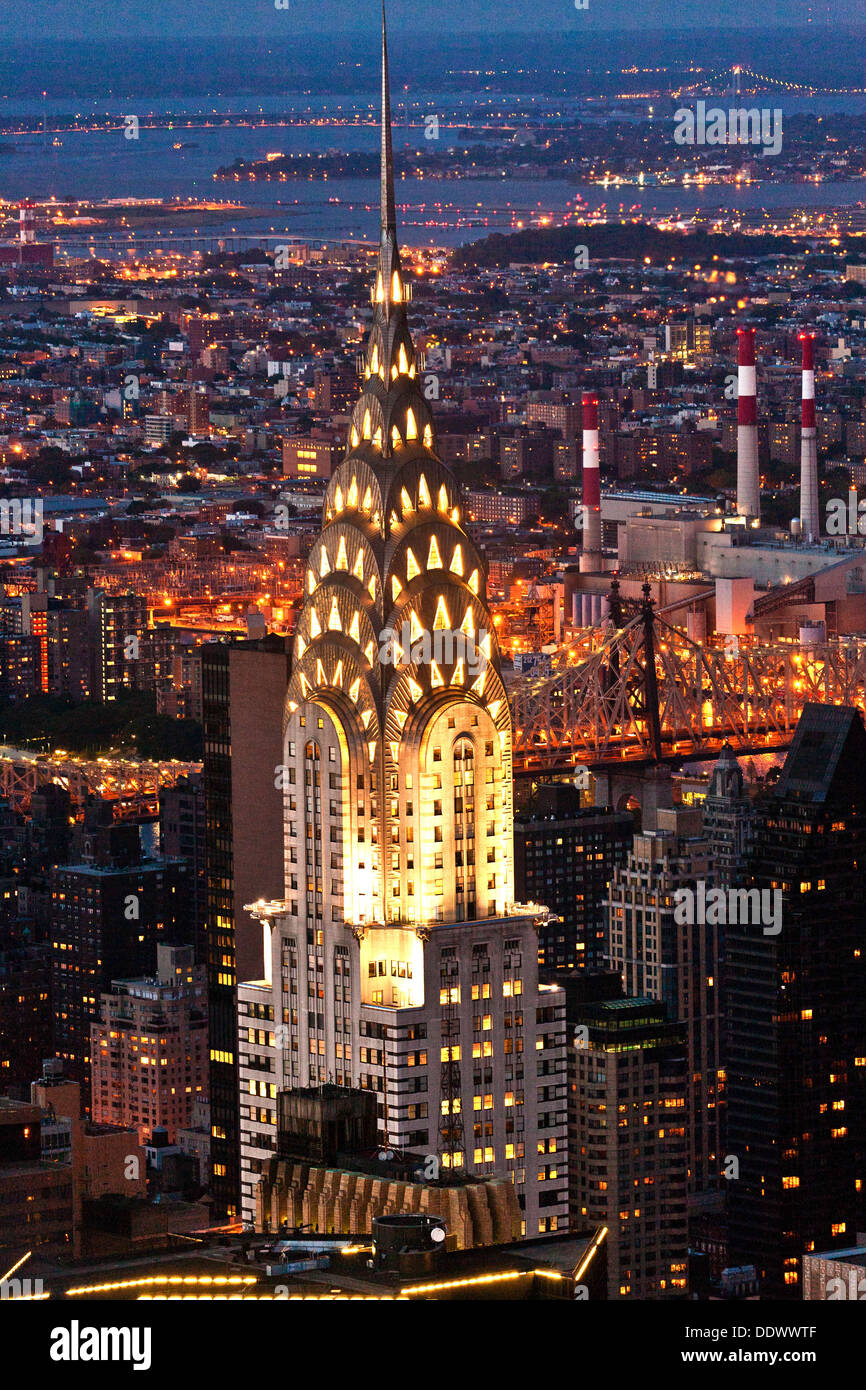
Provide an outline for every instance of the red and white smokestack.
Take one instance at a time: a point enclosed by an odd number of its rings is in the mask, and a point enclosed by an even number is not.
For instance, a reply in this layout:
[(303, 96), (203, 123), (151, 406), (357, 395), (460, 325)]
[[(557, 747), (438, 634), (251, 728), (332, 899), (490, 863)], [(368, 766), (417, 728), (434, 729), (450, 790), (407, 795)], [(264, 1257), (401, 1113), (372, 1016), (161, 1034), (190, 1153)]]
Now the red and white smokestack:
[(602, 565), (600, 482), (599, 467), (598, 399), (593, 393), (584, 393), (582, 402), (583, 422), (583, 458), (582, 481), (583, 523), (580, 570), (584, 572), (598, 571)]
[(32, 204), (26, 202), (19, 205), (19, 244), (24, 245), (34, 244), (35, 240), (35, 212)]
[(801, 447), (800, 512), (802, 534), (809, 539), (817, 539), (820, 534), (820, 525), (817, 466), (817, 438), (815, 406), (814, 334), (803, 332), (800, 336), (802, 347)]
[(750, 328), (737, 329), (738, 337), (738, 433), (737, 456), (737, 513), (750, 519), (760, 517), (760, 481), (758, 457), (755, 349), (755, 330)]

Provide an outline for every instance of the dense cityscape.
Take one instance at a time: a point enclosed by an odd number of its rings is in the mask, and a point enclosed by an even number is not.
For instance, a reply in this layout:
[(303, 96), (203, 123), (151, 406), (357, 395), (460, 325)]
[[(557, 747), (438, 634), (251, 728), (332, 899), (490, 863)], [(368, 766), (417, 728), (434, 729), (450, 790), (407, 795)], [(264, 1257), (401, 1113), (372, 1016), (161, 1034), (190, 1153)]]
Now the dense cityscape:
[[(377, 64), (326, 113), (318, 97), (157, 110), (10, 104), (0, 119), (1, 178), (21, 177), (15, 142), (38, 158), (28, 190), (0, 184), (0, 1300), (47, 1303), (54, 1360), (107, 1360), (99, 1304), (114, 1301), (543, 1301), (673, 1307), (687, 1342), (739, 1336), (726, 1360), (784, 1359), (761, 1322), (809, 1329), (801, 1305), (866, 1297), (866, 502), (866, 98), (856, 80), (768, 77), (742, 61), (611, 68), (566, 100), (515, 70), (437, 108), (393, 78), (401, 43), (382, 15)], [(71, 137), (132, 146), (158, 131), (166, 158), (196, 162), (185, 194), (147, 183), (45, 182)], [(316, 127), (326, 143), (295, 147), (286, 133)], [(783, 86), (804, 104), (782, 125)]]

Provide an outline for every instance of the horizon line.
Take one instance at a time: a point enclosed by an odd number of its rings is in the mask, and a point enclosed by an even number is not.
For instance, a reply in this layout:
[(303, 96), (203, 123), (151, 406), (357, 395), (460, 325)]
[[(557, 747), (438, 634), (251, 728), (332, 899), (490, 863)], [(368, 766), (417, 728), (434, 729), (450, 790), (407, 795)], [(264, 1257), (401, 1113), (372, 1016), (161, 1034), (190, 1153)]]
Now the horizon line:
[[(10, 37), (11, 44), (30, 49), (50, 44), (67, 46), (71, 43), (96, 47), (114, 45), (118, 39), (134, 42), (143, 39), (169, 44), (192, 38), (212, 41), (229, 37), (240, 43), (252, 39), (280, 37), (277, 29), (247, 30), (242, 37), (228, 21), (217, 29), (212, 25), (205, 31), (182, 29), (168, 37), (163, 30), (130, 32), (128, 26), (121, 30), (101, 29), (97, 37), (36, 36), (20, 37), (20, 27), (0, 17), (0, 34), (7, 25), (17, 37)], [(697, 29), (709, 34), (722, 36), (736, 30), (738, 34), (794, 34), (813, 32), (827, 27), (822, 21), (759, 25), (726, 21), (683, 22), (675, 27), (663, 23), (645, 24), (624, 22), (608, 23), (600, 20), (587, 19), (579, 21), (583, 29), (591, 28), (594, 33), (655, 34), (669, 38), (681, 33), (691, 33)], [(536, 34), (540, 43), (544, 38), (535, 26), (518, 27), (514, 26), (491, 30), (489, 24), (452, 31), (442, 42), (452, 43), (465, 36), (481, 37)], [(372, 37), (369, 26), (350, 27), (341, 25), (338, 35), (323, 33), (321, 25), (295, 25), (293, 33), (303, 32), (319, 37), (322, 43), (331, 45), (343, 35), (354, 37), (365, 36), (378, 44), (378, 36)], [(866, 34), (866, 19), (861, 22), (847, 21), (832, 24), (833, 31)], [(404, 26), (413, 35), (441, 36), (435, 25), (427, 28), (417, 24)]]

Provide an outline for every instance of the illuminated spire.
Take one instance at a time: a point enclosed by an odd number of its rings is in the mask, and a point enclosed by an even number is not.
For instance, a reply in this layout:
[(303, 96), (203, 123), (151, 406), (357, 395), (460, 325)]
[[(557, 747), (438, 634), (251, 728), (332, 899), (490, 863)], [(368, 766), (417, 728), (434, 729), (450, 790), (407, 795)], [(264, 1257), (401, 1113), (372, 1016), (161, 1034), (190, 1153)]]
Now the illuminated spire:
[(390, 93), (385, 4), (385, 0), (382, 0), (382, 76), (381, 113), (381, 234), (383, 241), (389, 232), (396, 236), (396, 223)]
[[(469, 814), (492, 818), (483, 826), (488, 851), (494, 850), (497, 870), (473, 888), (473, 911), (482, 918), (509, 901), (513, 892), (511, 800), (504, 787), (511, 775), (511, 722), (492, 617), (487, 605), (485, 562), (461, 521), (458, 483), (438, 454), (432, 410), (424, 394), (408, 320), (413, 283), (402, 271), (396, 214), (386, 13), (382, 4), (380, 229), (371, 299), (372, 316), (360, 370), (359, 396), (352, 411), (345, 457), (330, 476), (323, 506), (322, 531), (311, 556), (309, 592), (298, 620), (288, 693), (285, 738), (299, 750), (329, 744), (346, 785), (364, 791), (364, 819), (375, 821), (374, 852), (356, 857), (355, 797), (348, 799), (343, 880), (345, 921), (426, 923), (454, 919), (464, 908), (455, 863), (442, 896), (434, 891), (431, 808), (426, 792), (432, 749), (454, 742), (447, 732), (451, 711), (472, 707), (461, 723), (460, 769), (471, 751), (475, 774), (504, 784)], [(403, 819), (410, 818), (415, 843), (425, 845), (424, 857), (400, 863), (396, 884), (380, 847), (399, 843)], [(371, 771), (380, 787), (415, 786), (415, 798), (374, 803), (365, 797)], [(387, 653), (375, 637), (390, 632)]]

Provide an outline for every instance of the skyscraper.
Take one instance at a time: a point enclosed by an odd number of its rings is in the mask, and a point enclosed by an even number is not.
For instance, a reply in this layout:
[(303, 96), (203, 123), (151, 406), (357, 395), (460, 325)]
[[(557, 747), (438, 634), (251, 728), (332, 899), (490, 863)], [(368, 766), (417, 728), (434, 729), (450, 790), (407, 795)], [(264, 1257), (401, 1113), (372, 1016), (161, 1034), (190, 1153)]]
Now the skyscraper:
[(117, 863), (92, 857), (83, 862), (55, 866), (51, 872), (51, 962), (56, 1054), (64, 1060), (69, 1076), (81, 1083), (84, 1104), (89, 1107), (91, 1068), (91, 1025), (98, 1020), (99, 994), (109, 988), (112, 980), (144, 974), (155, 968), (157, 943), (183, 941), (189, 930), (188, 905), (188, 871), (186, 862), (164, 859)]
[(730, 745), (725, 743), (714, 766), (703, 808), (703, 831), (712, 861), (716, 881), (727, 888), (735, 881), (741, 868), (752, 805), (750, 797), (744, 789), (743, 773)]
[(624, 864), (633, 841), (634, 819), (630, 812), (594, 807), (582, 807), (578, 788), (564, 784), (540, 785), (533, 808), (516, 814), (515, 822), (515, 890), (520, 899), (542, 902), (558, 915), (538, 931), (538, 965), (556, 969), (596, 969), (600, 966), (604, 948), (605, 900), (615, 868)]
[(728, 925), (726, 979), (728, 1022), (728, 1153), (738, 1159), (739, 1176), (729, 1183), (729, 1245), (732, 1264), (756, 1264), (766, 1297), (801, 1296), (801, 1263), (804, 1253), (851, 1247), (865, 1227), (864, 1198), (866, 1163), (866, 938), (862, 907), (866, 886), (866, 732), (860, 712), (852, 708), (806, 704), (775, 792), (756, 810), (745, 880), (748, 886), (782, 893), (780, 930), (767, 934), (760, 925)]
[(264, 979), (239, 986), (243, 1213), (253, 1210), (255, 1176), (274, 1149), (275, 1098), (279, 1090), (334, 1082), (377, 1091), (380, 1132), (391, 1144), (433, 1154), (444, 1167), (512, 1176), (529, 1235), (561, 1228), (567, 1215), (564, 994), (538, 983), (536, 930), (548, 918), (545, 908), (514, 904), (512, 850), (512, 727), (486, 595), (486, 565), (463, 526), (459, 486), (437, 454), (433, 420), (423, 393), (406, 314), (410, 293), (397, 246), (386, 38), (383, 21), (380, 244), (360, 398), (353, 409), (346, 454), (328, 484), (322, 530), (310, 554), (303, 607), (296, 623), (283, 741), (285, 898), (255, 905), (266, 934)]
[(206, 850), (206, 809), (204, 780), (202, 774), (194, 774), (189, 777), (180, 777), (174, 784), (159, 788), (160, 851), (167, 857), (187, 860), (190, 870), (190, 940), (195, 948), (196, 964), (205, 964), (207, 959), (206, 917), (207, 901)]
[(721, 1130), (724, 1077), (722, 1062), (722, 1014), (720, 1001), (721, 927), (717, 921), (679, 922), (674, 900), (678, 889), (694, 890), (697, 883), (712, 882), (712, 865), (701, 829), (701, 812), (695, 808), (660, 808), (657, 814), (658, 830), (635, 835), (626, 866), (616, 870), (609, 891), (607, 963), (621, 974), (627, 994), (659, 999), (666, 1005), (668, 1018), (682, 1023), (686, 1034), (688, 1067), (687, 1114), (689, 1145), (689, 1187), (692, 1194), (719, 1187), (721, 1162)]
[(90, 689), (97, 700), (104, 702), (115, 700), (124, 689), (147, 689), (153, 686), (153, 673), (148, 622), (147, 598), (131, 593), (110, 593), (100, 589), (90, 589), (87, 594), (87, 609), (93, 667)]
[(213, 643), (202, 648), (202, 690), (204, 741), (206, 928), (212, 1145), (211, 1196), (217, 1213), (235, 1215), (240, 1193), (237, 1031), (237, 981), (262, 971), (262, 933), (242, 905), (257, 893), (276, 894), (283, 884), (283, 834), (281, 798), (275, 789), (275, 768), (282, 756), (282, 715), (290, 663), (283, 639), (271, 636), (255, 642)]
[(568, 1057), (570, 1092), (569, 1176), (572, 1228), (599, 1223), (608, 1229), (608, 1299), (682, 1298), (687, 1289), (687, 1172), (689, 1163), (686, 1113), (687, 1053), (684, 1024), (668, 1020), (664, 1005), (646, 997), (592, 998), (598, 982), (584, 976), (569, 989), (569, 1031), (575, 1040)]

